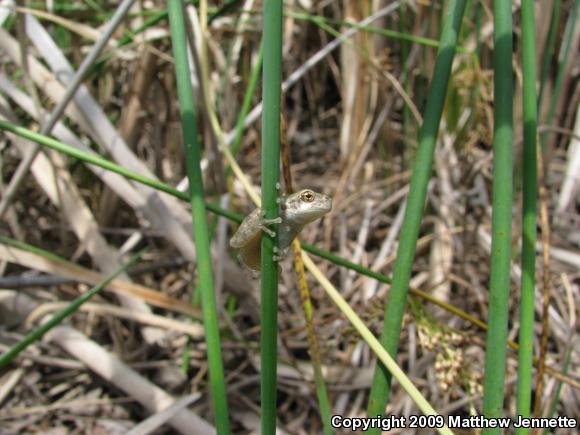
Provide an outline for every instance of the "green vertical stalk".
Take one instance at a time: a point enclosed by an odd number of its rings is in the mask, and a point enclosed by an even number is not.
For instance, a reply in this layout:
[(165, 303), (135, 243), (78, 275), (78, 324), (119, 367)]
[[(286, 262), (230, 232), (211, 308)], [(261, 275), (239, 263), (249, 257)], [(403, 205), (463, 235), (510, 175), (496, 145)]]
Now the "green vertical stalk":
[[(484, 380), (484, 415), (489, 418), (497, 418), (501, 416), (503, 405), (507, 328), (508, 303), (510, 280), (511, 231), (512, 213), (512, 149), (513, 105), (512, 40), (512, 4), (503, 0), (494, 0), (494, 141), (492, 217), (492, 239), (488, 331), (486, 343), (485, 373)], [(484, 429), (485, 434), (500, 434), (500, 428)]]
[[(407, 29), (405, 27), (406, 16), (405, 13), (407, 8), (404, 2), (402, 2), (399, 8), (399, 32), (402, 34), (406, 33)], [(409, 43), (404, 40), (400, 40), (401, 58), (401, 62), (404, 66), (404, 68), (408, 68), (406, 64), (409, 52)]]
[[(280, 116), (282, 45), (282, 0), (268, 0), (263, 2), (263, 38), (264, 44), (263, 81), (262, 148), (261, 170), (262, 174), (262, 208), (266, 219), (274, 219), (278, 217), (278, 209), (280, 161)], [(276, 425), (277, 325), (278, 266), (274, 258), (277, 238), (264, 234), (262, 238), (261, 253), (261, 385), (262, 434), (267, 435), (274, 434)]]
[[(187, 340), (183, 348), (181, 362), (181, 370), (183, 374), (187, 376), (189, 372), (190, 360), (190, 351), (192, 347), (192, 337), (188, 334)], [(196, 287), (191, 286), (192, 290), (191, 301), (191, 305), (194, 307), (199, 307), (201, 304), (201, 293), (198, 285), (194, 286)], [(197, 322), (199, 320), (194, 320)]]
[[(576, 23), (578, 14), (578, 10), (580, 6), (580, 0), (575, 0), (572, 10), (568, 19), (558, 61), (558, 69), (551, 96), (549, 109), (544, 124), (551, 125), (555, 116), (557, 104), (559, 102), (565, 75), (570, 57), (570, 49), (572, 45), (573, 37), (576, 32)], [(546, 144), (548, 136), (547, 132), (542, 135), (541, 144), (543, 149)]]
[[(395, 264), (392, 284), (385, 312), (381, 343), (393, 358), (396, 358), (397, 350), (406, 303), (412, 267), (428, 183), (430, 176), (434, 150), (451, 70), (452, 63), (463, 16), (465, 10), (466, 0), (450, 0), (442, 32), (433, 76), (429, 92), (424, 121), (419, 134), (419, 142), (402, 231)], [(369, 399), (368, 410), (369, 417), (383, 415), (390, 391), (390, 374), (382, 364), (377, 364)], [(372, 429), (370, 433), (379, 433), (380, 429)]]
[[(401, 63), (403, 66), (402, 76), (403, 74), (403, 87), (408, 94), (411, 94), (410, 89), (410, 79), (408, 58), (410, 49), (410, 44), (404, 40), (400, 40), (400, 51)], [(403, 112), (403, 130), (405, 139), (409, 138), (411, 129), (410, 124), (413, 118), (408, 105), (404, 105)], [(406, 16), (406, 6), (404, 2), (402, 2), (399, 8), (399, 33), (405, 33), (407, 29), (405, 28)]]
[[(534, 323), (534, 310), (536, 223), (537, 181), (536, 144), (537, 116), (535, 33), (534, 0), (523, 0), (521, 8), (522, 32), (523, 99), (523, 117), (524, 121), (523, 132), (524, 138), (523, 161), (523, 211), (522, 234), (522, 269), (520, 307), (520, 323), (518, 365), (517, 414), (526, 418), (530, 417), (532, 382)], [(528, 428), (518, 428), (516, 433), (520, 435), (529, 433)]]
[(208, 355), (209, 378), (213, 401), (215, 416), (215, 423), (218, 434), (229, 434), (230, 430), (219, 331), (217, 310), (214, 289), (205, 200), (200, 162), (201, 158), (201, 151), (196, 124), (195, 107), (189, 69), (187, 53), (187, 42), (183, 17), (183, 8), (181, 0), (168, 0), (168, 9), (176, 71), (177, 87), (179, 101), (183, 138), (186, 155), (186, 168), (189, 181), (190, 200), (192, 211), (194, 237), (196, 246), (198, 273), (202, 304), (202, 310)]
[[(556, 385), (556, 387), (552, 399), (547, 417), (552, 419), (555, 415), (558, 407), (558, 403), (560, 399), (563, 385), (563, 381), (559, 380)], [(565, 375), (567, 375), (569, 370), (569, 366), (571, 359), (572, 354), (574, 349), (570, 347), (565, 351), (564, 361), (561, 372)], [(549, 432), (547, 428), (543, 430), (543, 435), (547, 435)]]
[[(264, 43), (262, 39), (257, 58), (249, 80), (247, 88), (239, 115), (236, 124), (235, 131), (235, 135), (231, 145), (231, 151), (233, 156), (235, 157), (239, 150), (244, 129), (244, 124), (251, 105), (254, 94), (259, 78), (263, 60), (263, 47)], [(227, 173), (231, 172), (231, 168), (228, 167)]]
[(480, 2), (482, 0), (476, 0), (475, 11), (475, 17), (476, 39), (476, 54), (479, 64), (481, 64), (482, 44), (481, 40), (482, 30), (483, 13), (483, 9)]
[(562, 0), (554, 0), (552, 7), (551, 20), (548, 34), (545, 46), (543, 52), (540, 79), (540, 88), (538, 100), (538, 111), (541, 111), (543, 97), (545, 89), (545, 84), (547, 83), (550, 66), (556, 43), (556, 37), (560, 19), (560, 13)]

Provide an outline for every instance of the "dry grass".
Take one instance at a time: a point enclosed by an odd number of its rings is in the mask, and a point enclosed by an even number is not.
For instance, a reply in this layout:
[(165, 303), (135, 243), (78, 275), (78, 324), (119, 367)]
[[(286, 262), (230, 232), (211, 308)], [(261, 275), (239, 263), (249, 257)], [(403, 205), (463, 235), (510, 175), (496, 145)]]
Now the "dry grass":
[[(103, 293), (66, 325), (29, 349), (0, 374), (0, 433), (124, 433), (180, 396), (201, 392), (201, 398), (179, 413), (158, 434), (181, 429), (200, 418), (212, 423), (203, 336), (194, 335), (188, 347), (185, 333), (198, 331), (184, 313), (195, 285), (195, 253), (186, 203), (48, 151), (39, 155), (0, 224), (1, 233), (51, 251), (86, 269), (51, 269), (8, 252), (0, 244), (1, 288), (17, 291), (0, 293), (1, 349), (14, 343), (32, 326), (27, 316), (36, 308), (70, 300), (86, 289), (88, 268), (105, 275), (117, 265), (121, 255), (137, 243), (151, 247), (143, 263), (125, 276), (144, 291), (161, 291), (165, 305)], [(400, 62), (400, 41), (368, 33), (326, 55), (320, 62), (306, 70), (307, 60), (336, 38), (315, 24), (287, 16), (283, 78), (298, 70), (303, 72), (283, 96), (294, 184), (334, 195), (333, 214), (303, 230), (301, 239), (390, 276), (416, 144), (418, 124), (399, 90), (404, 89), (421, 114), (433, 64), (434, 49), (411, 43), (406, 70)], [(413, 285), (485, 321), (489, 280), (492, 107), (489, 18), (484, 16), (481, 68), (465, 53), (457, 57), (414, 267)], [(65, 142), (91, 147), (122, 165), (177, 186), (185, 177), (174, 76), (166, 22), (162, 20), (124, 48), (107, 48), (108, 59), (84, 81), (83, 90), (93, 98), (75, 99), (52, 134)], [(570, 140), (578, 139), (578, 60), (571, 61), (555, 124), (562, 129), (553, 135), (545, 154), (546, 204), (551, 232), (549, 343), (546, 365), (560, 372), (567, 353), (572, 351), (568, 374), (579, 387), (580, 361), (577, 351), (580, 268), (580, 221), (577, 196), (556, 211), (572, 160)], [(485, 332), (445, 310), (413, 298), (406, 317), (398, 362), (440, 414), (468, 415), (473, 408), (480, 413)], [(225, 248), (234, 227), (218, 220), (213, 245), (218, 298), (222, 310), (224, 358), (230, 414), (235, 434), (259, 430), (259, 284)], [(78, 65), (93, 42), (91, 34), (43, 20), (20, 43), (29, 55), (27, 67), (20, 62), (17, 33), (11, 17), (0, 35), (0, 115), (37, 130), (36, 109), (49, 112), (64, 91), (53, 70), (63, 68), (59, 55)], [(297, 282), (290, 257), (282, 262), (279, 310), (278, 427), (288, 433), (316, 433), (321, 430)], [(320, 288), (310, 277), (316, 331), (333, 414), (363, 416), (376, 358)], [(259, 46), (261, 16), (250, 13), (240, 25), (237, 12), (212, 20), (208, 37), (210, 82), (222, 131), (233, 130)], [(321, 259), (318, 264), (375, 334), (379, 335), (387, 286)], [(219, 168), (209, 121), (200, 103), (200, 126), (207, 152), (205, 169), (207, 200), (218, 202), (228, 194), (230, 208), (244, 214), (254, 208), (236, 180), (229, 186)], [(254, 185), (260, 186), (260, 125), (250, 121), (237, 160)], [(409, 35), (437, 37), (439, 22), (438, 8), (417, 2), (416, 14), (401, 26)], [(2, 132), (2, 181), (5, 188), (30, 144)], [(341, 2), (286, 2), (289, 12), (308, 4), (309, 14), (342, 19), (348, 16)], [(56, 14), (72, 24), (92, 29), (104, 22), (82, 2), (71, 2), (77, 9)], [(580, 418), (579, 389), (565, 385), (557, 402), (556, 414)], [(518, 339), (519, 254), (513, 261), (509, 338)], [(508, 351), (505, 415), (511, 415), (515, 405), (516, 352)], [(398, 416), (418, 413), (413, 403), (396, 385), (387, 412)], [(557, 379), (547, 373), (543, 403), (544, 416), (555, 393)], [(514, 209), (514, 251), (518, 254), (521, 190), (516, 184), (517, 205)], [(521, 105), (515, 103), (515, 148), (521, 149)], [(41, 26), (57, 40), (57, 52), (39, 44)], [(464, 48), (476, 46), (472, 16), (466, 22)], [(374, 24), (399, 30), (399, 16), (394, 12)], [(540, 291), (535, 305), (538, 335), (543, 314)], [(141, 389), (132, 389), (123, 383), (123, 376), (136, 376)], [(136, 28), (142, 19), (133, 15), (120, 29)], [(118, 362), (124, 375), (107, 375), (106, 368)], [(179, 370), (184, 349), (190, 356), (186, 374)], [(360, 20), (372, 11), (356, 11), (348, 13)], [(74, 334), (79, 343), (63, 342), (65, 334)], [(240, 3), (255, 10), (261, 3), (248, 0)], [(537, 287), (542, 290), (542, 268), (538, 266)]]

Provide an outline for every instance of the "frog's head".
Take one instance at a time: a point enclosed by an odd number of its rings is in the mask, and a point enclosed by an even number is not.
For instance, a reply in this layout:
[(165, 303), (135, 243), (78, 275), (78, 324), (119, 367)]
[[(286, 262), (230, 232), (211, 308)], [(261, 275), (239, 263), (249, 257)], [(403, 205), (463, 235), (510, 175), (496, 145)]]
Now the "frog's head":
[(319, 193), (309, 189), (305, 189), (294, 193), (282, 199), (281, 204), (281, 213), (284, 219), (287, 223), (302, 226), (320, 218), (332, 210), (332, 198), (327, 195)]

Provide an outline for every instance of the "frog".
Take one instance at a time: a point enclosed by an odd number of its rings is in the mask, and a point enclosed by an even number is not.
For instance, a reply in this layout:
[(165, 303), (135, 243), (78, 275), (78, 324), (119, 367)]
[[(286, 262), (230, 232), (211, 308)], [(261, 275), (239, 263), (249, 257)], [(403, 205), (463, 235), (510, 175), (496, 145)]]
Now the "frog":
[(275, 250), (274, 260), (279, 261), (286, 255), (293, 240), (302, 230), (304, 226), (321, 218), (332, 210), (332, 198), (328, 195), (316, 192), (310, 189), (304, 189), (297, 192), (279, 198), (279, 217), (272, 219), (266, 219), (262, 208), (258, 207), (247, 215), (230, 241), (230, 246), (238, 251), (240, 259), (244, 265), (253, 270), (259, 272), (261, 267), (261, 238), (263, 233), (275, 238), (276, 233), (268, 225), (278, 224), (278, 244)]

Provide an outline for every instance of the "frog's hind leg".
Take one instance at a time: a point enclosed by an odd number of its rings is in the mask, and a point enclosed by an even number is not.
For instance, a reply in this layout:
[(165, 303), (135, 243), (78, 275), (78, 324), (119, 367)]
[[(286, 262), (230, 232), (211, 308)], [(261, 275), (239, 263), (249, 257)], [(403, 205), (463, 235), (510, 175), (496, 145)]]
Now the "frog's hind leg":
[(273, 260), (277, 262), (281, 261), (282, 260), (286, 257), (287, 254), (289, 249), (288, 247), (286, 248), (281, 249), (277, 247), (274, 247), (273, 254)]

